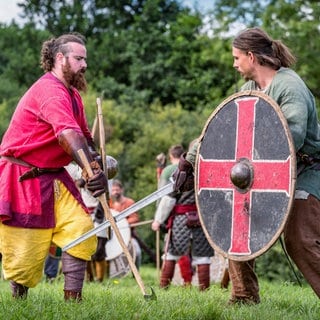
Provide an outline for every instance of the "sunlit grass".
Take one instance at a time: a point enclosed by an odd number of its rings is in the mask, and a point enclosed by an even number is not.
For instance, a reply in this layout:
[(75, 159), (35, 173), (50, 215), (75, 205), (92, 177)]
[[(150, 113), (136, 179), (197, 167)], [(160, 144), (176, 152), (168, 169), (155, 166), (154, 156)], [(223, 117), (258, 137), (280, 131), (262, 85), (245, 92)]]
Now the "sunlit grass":
[(68, 319), (73, 320), (88, 319), (92, 320), (99, 319), (125, 320), (146, 319), (175, 319), (206, 320), (222, 319), (227, 320), (256, 319), (285, 320), (320, 319), (320, 313), (319, 300), (308, 286), (300, 287), (291, 283), (272, 283), (260, 281), (261, 304), (253, 306), (227, 306), (230, 290), (220, 289), (219, 284), (213, 284), (207, 292), (199, 292), (196, 287), (188, 288), (172, 286), (167, 290), (160, 290), (158, 286), (158, 272), (152, 267), (142, 267), (140, 271), (146, 293), (151, 294), (150, 286), (154, 289), (157, 299), (152, 301), (146, 300), (139, 286), (131, 274), (123, 278), (106, 280), (102, 283), (85, 283), (83, 293), (83, 303), (65, 303), (63, 299), (63, 278), (51, 284), (42, 281), (36, 288), (30, 289), (27, 300), (15, 300), (11, 298), (8, 281), (0, 281), (0, 317), (5, 320), (40, 319)]

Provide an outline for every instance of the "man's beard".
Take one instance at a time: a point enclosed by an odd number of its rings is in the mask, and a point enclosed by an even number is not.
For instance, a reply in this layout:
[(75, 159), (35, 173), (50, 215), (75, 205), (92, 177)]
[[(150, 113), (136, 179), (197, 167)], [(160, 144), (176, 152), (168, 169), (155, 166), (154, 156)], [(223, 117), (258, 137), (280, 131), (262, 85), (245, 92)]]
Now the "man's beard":
[(111, 196), (112, 200), (115, 201), (119, 201), (121, 197), (121, 194), (114, 194), (112, 195)]
[(253, 70), (250, 70), (246, 72), (239, 72), (241, 76), (245, 81), (254, 80), (254, 75), (252, 71)]
[(249, 79), (248, 80), (247, 75), (242, 72), (241, 73), (238, 69), (237, 72), (238, 70), (238, 75), (239, 73), (241, 77), (246, 81), (250, 80)]
[(71, 70), (71, 67), (69, 62), (68, 59), (66, 63), (62, 68), (62, 70), (64, 78), (68, 85), (72, 86), (78, 90), (80, 91), (84, 91), (84, 93), (87, 89), (87, 84), (84, 73), (85, 73), (85, 69), (82, 69), (77, 72), (76, 73)]

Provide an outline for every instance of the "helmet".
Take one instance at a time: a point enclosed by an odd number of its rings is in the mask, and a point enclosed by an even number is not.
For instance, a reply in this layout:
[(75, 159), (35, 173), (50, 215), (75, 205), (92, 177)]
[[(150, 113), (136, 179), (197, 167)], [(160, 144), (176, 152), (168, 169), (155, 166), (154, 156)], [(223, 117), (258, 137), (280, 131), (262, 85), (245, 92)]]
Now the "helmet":
[[(107, 155), (106, 156), (106, 163), (107, 169), (108, 179), (111, 179), (116, 176), (116, 175), (118, 171), (118, 163), (116, 159), (111, 156)], [(99, 164), (100, 168), (104, 167), (103, 166), (102, 159), (100, 155), (99, 155), (95, 157), (95, 159)]]
[(107, 155), (106, 158), (106, 163), (107, 169), (108, 179), (111, 179), (115, 177), (118, 171), (118, 161), (114, 158), (111, 156)]

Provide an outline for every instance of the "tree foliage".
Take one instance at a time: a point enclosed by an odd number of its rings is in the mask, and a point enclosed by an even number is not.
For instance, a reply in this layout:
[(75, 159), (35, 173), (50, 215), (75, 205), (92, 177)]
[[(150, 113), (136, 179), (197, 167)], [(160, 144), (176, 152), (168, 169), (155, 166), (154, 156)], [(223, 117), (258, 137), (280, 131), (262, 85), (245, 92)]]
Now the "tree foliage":
[(319, 76), (318, 70), (314, 67), (319, 63), (319, 58), (320, 42), (318, 41), (320, 33), (320, 7), (318, 1), (286, 1), (283, 0), (279, 1), (272, 1), (266, 9), (264, 13), (263, 20), (267, 30), (276, 38), (283, 40), (294, 52), (297, 57), (297, 63), (296, 68), (301, 76), (306, 82), (315, 96), (319, 101), (320, 97)]

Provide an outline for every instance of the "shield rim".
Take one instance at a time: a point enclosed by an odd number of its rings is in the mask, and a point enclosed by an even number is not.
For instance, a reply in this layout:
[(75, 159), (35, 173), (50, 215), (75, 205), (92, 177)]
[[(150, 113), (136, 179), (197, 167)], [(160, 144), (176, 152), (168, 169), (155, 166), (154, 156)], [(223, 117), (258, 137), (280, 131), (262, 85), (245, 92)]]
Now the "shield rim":
[[(112, 259), (105, 261), (109, 264), (108, 271), (108, 276), (110, 279), (121, 278), (126, 277), (129, 273), (131, 270), (128, 260), (123, 252), (121, 254), (116, 257)], [(133, 259), (134, 262), (136, 258), (136, 252), (134, 246), (132, 242), (132, 238), (131, 238), (128, 244), (128, 248), (129, 252)], [(119, 272), (114, 272), (111, 274), (112, 270), (113, 272), (115, 270)], [(119, 264), (120, 265), (119, 269), (117, 269)]]
[[(286, 119), (284, 116), (280, 107), (271, 97), (261, 91), (253, 90), (246, 90), (234, 94), (222, 101), (214, 110), (211, 114), (206, 123), (199, 138), (199, 143), (197, 149), (195, 165), (195, 176), (196, 204), (198, 209), (200, 222), (203, 230), (208, 241), (212, 248), (227, 259), (239, 261), (247, 261), (255, 258), (261, 255), (270, 249), (279, 238), (282, 233), (291, 211), (293, 204), (296, 185), (296, 154), (290, 129)], [(261, 249), (254, 253), (246, 255), (233, 255), (226, 252), (224, 250), (214, 243), (210, 236), (204, 223), (198, 198), (198, 178), (199, 152), (203, 138), (211, 121), (222, 108), (231, 101), (244, 96), (249, 96), (258, 97), (266, 101), (272, 107), (273, 107), (281, 122), (287, 138), (290, 154), (290, 163), (291, 187), (289, 193), (289, 200), (286, 214), (285, 214), (281, 225), (277, 232), (273, 236), (271, 240)]]

